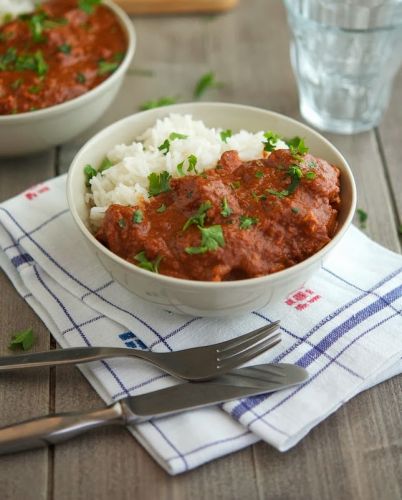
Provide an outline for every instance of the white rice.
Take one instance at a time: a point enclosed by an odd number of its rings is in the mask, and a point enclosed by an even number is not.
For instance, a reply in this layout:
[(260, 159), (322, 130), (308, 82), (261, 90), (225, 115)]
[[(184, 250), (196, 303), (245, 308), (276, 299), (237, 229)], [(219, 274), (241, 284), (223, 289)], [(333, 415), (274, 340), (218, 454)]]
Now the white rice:
[(4, 22), (14, 18), (21, 14), (29, 13), (33, 11), (36, 3), (38, 3), (31, 0), (0, 0), (0, 24), (1, 26)]
[[(194, 155), (197, 159), (196, 169), (198, 173), (215, 167), (223, 152), (230, 150), (236, 150), (243, 161), (258, 159), (263, 156), (264, 131), (253, 133), (242, 130), (228, 138), (226, 143), (222, 139), (220, 133), (222, 129), (207, 128), (202, 121), (192, 119), (191, 115), (170, 114), (169, 116), (159, 120), (132, 144), (128, 145), (116, 145), (106, 156), (114, 165), (91, 179), (91, 192), (87, 196), (87, 202), (92, 206), (90, 216), (92, 223), (98, 227), (108, 206), (112, 204), (135, 205), (142, 199), (148, 199), (148, 177), (152, 172), (159, 173), (166, 170), (173, 177), (181, 176), (176, 166), (184, 161), (183, 171), (187, 174), (189, 156)], [(166, 155), (158, 149), (172, 133), (184, 134), (187, 138), (170, 140), (170, 150)], [(288, 148), (284, 142), (278, 141), (276, 148)]]

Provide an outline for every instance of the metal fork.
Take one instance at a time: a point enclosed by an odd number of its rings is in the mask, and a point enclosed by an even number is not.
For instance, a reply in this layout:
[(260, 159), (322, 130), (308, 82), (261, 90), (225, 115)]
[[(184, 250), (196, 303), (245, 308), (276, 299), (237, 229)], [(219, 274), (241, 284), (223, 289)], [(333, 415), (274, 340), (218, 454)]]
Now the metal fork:
[(179, 378), (191, 381), (198, 381), (207, 380), (223, 374), (243, 364), (271, 348), (280, 342), (280, 333), (275, 333), (279, 325), (278, 321), (236, 338), (223, 342), (207, 346), (187, 349), (175, 352), (159, 353), (127, 348), (93, 347), (72, 348), (12, 356), (0, 358), (0, 371), (4, 371), (37, 367), (64, 365), (82, 363), (117, 357), (133, 357), (140, 358), (151, 363), (166, 372)]

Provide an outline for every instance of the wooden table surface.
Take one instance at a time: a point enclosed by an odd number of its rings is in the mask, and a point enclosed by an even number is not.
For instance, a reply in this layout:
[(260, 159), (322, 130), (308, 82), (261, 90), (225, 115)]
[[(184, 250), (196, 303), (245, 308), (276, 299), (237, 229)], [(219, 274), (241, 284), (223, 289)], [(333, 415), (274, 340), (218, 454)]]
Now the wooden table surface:
[[(262, 442), (177, 477), (169, 477), (125, 430), (109, 428), (97, 431), (57, 447), (0, 458), (0, 498), (16, 500), (163, 499), (320, 499), (386, 500), (402, 498), (401, 377), (390, 380), (354, 398), (312, 431), (300, 444), (286, 453), (281, 453)], [(277, 0), (243, 0), (235, 11), (217, 16), (138, 17), (134, 20), (138, 38), (138, 47), (130, 72), (115, 103), (97, 126), (71, 143), (31, 157), (15, 160), (0, 160), (0, 200), (5, 200), (33, 184), (65, 172), (75, 152), (93, 133), (119, 118), (135, 112), (143, 101), (167, 95), (176, 96), (182, 101), (191, 101), (195, 82), (206, 71), (213, 70), (225, 86), (208, 92), (203, 99), (255, 105), (299, 118), (297, 94), (288, 56), (289, 35), (282, 3)], [(380, 126), (375, 130), (354, 136), (325, 135), (342, 151), (350, 163), (357, 181), (359, 206), (369, 212), (367, 235), (395, 252), (402, 249), (397, 229), (402, 219), (402, 134), (402, 71), (396, 78), (391, 104)], [(28, 377), (16, 374), (2, 375), (0, 379), (0, 425), (51, 412), (94, 407), (100, 399), (76, 368), (33, 370)], [(0, 354), (6, 354), (11, 332), (33, 326), (39, 340), (34, 349), (44, 350), (56, 347), (43, 324), (0, 272)]]

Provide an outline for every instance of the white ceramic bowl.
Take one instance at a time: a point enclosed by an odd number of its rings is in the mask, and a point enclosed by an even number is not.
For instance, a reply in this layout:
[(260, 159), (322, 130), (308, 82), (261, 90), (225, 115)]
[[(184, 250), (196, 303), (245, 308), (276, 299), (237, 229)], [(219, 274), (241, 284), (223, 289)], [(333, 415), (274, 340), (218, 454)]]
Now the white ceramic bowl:
[[(355, 183), (350, 168), (341, 153), (328, 141), (312, 129), (288, 117), (272, 112), (256, 108), (232, 104), (214, 103), (189, 103), (160, 108), (133, 115), (117, 122), (100, 132), (87, 142), (74, 159), (69, 171), (67, 186), (68, 203), (73, 217), (89, 247), (114, 278), (133, 293), (146, 300), (175, 312), (200, 316), (213, 316), (220, 317), (248, 312), (262, 308), (271, 301), (279, 298), (283, 299), (287, 294), (301, 286), (321, 265), (324, 257), (335, 248), (349, 226), (355, 209), (356, 199)], [(89, 210), (85, 202), (85, 178), (83, 170), (86, 164), (98, 165), (110, 149), (115, 145), (121, 143), (130, 143), (146, 129), (154, 124), (156, 119), (165, 116), (171, 112), (192, 114), (193, 118), (203, 120), (207, 126), (235, 130), (244, 129), (254, 132), (261, 130), (273, 130), (286, 137), (298, 135), (305, 138), (312, 154), (325, 159), (341, 168), (341, 207), (339, 215), (339, 227), (333, 239), (317, 253), (297, 265), (263, 277), (229, 282), (203, 282), (179, 279), (152, 273), (135, 266), (116, 255), (99, 243), (90, 231), (88, 222)]]
[(125, 57), (116, 71), (108, 78), (95, 88), (78, 97), (60, 104), (32, 112), (10, 115), (0, 115), (0, 157), (13, 156), (20, 156), (40, 151), (68, 141), (75, 137), (95, 123), (100, 118), (111, 103), (119, 90), (126, 72), (134, 55), (136, 40), (134, 28), (130, 19), (122, 9), (109, 0), (102, 1), (114, 12), (127, 36), (127, 49)]

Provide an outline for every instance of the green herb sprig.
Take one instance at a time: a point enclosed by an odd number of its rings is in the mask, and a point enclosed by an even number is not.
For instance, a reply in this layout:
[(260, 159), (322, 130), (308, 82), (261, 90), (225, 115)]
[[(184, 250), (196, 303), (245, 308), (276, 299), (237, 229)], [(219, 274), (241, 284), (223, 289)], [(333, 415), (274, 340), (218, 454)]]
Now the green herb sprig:
[(201, 245), (198, 247), (186, 247), (185, 252), (189, 254), (201, 254), (205, 253), (209, 251), (215, 251), (220, 247), (224, 247), (225, 243), (224, 237), (221, 225), (214, 225), (209, 227), (205, 227), (197, 226), (201, 233)]
[(156, 172), (151, 173), (148, 177), (149, 184), (148, 193), (150, 197), (155, 196), (164, 192), (167, 192), (171, 190), (170, 185), (170, 181), (172, 177), (167, 171), (163, 171), (159, 174), (155, 173)]
[(207, 213), (208, 210), (212, 208), (212, 204), (209, 200), (207, 201), (202, 203), (198, 209), (195, 215), (192, 216), (187, 220), (182, 229), (183, 233), (185, 231), (192, 225), (204, 226), (205, 220)]
[(159, 265), (163, 258), (163, 256), (158, 256), (154, 261), (150, 261), (147, 257), (145, 251), (143, 251), (135, 255), (134, 259), (138, 262), (138, 266), (143, 269), (150, 271), (150, 272), (159, 273)]
[(35, 339), (32, 328), (30, 328), (25, 330), (17, 332), (13, 335), (11, 339), (8, 347), (12, 350), (22, 349), (22, 350), (26, 351), (31, 349), (35, 342)]

